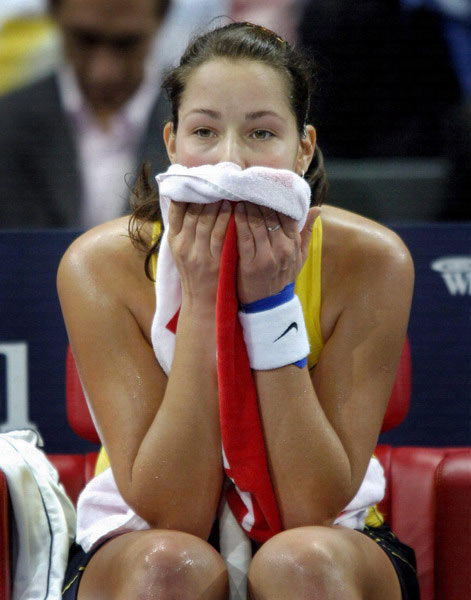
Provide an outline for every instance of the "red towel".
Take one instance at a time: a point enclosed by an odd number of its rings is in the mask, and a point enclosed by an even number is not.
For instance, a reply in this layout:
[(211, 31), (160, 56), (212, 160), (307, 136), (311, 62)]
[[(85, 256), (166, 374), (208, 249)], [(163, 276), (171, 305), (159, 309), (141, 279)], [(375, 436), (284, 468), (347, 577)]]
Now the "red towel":
[(282, 530), (280, 514), (269, 473), (264, 439), (256, 392), (242, 330), (238, 317), (237, 280), (237, 265), (238, 259), (236, 230), (234, 216), (232, 214), (227, 230), (221, 259), (216, 308), (218, 383), (222, 442), (224, 455), (225, 471), (232, 483), (227, 493), (227, 500), (235, 517), (249, 537), (259, 542), (263, 542)]

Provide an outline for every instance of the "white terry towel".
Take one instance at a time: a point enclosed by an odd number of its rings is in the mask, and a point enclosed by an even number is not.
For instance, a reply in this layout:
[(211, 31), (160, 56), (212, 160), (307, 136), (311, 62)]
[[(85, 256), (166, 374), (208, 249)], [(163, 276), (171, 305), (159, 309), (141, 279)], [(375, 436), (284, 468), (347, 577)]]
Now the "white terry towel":
[(67, 565), (69, 549), (74, 539), (76, 519), (74, 508), (59, 480), (57, 471), (38, 447), (41, 443), (40, 435), (31, 430), (19, 430), (0, 435), (0, 466), (6, 477), (13, 510), (13, 518), (14, 562), (12, 600), (60, 600), (64, 575)]
[(175, 337), (166, 327), (181, 305), (181, 294), (180, 279), (168, 243), (168, 211), (171, 200), (182, 202), (201, 203), (213, 203), (225, 199), (233, 201), (246, 201), (270, 208), (289, 216), (297, 221), (299, 230), (303, 228), (308, 214), (311, 192), (309, 185), (303, 178), (291, 171), (257, 166), (244, 169), (233, 163), (226, 162), (213, 165), (206, 165), (188, 168), (177, 164), (171, 165), (165, 173), (157, 175), (156, 180), (159, 186), (160, 202), (164, 227), (164, 232), (158, 256), (156, 281), (157, 295), (156, 313), (152, 327), (152, 340), (157, 357), (165, 373), (169, 373), (174, 353)]

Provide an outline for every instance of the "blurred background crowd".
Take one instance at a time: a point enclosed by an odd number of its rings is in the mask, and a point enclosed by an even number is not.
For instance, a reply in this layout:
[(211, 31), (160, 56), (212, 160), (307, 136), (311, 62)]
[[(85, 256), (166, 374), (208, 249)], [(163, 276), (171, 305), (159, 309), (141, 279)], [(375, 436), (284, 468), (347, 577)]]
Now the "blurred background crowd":
[(268, 27), (304, 49), (315, 59), (316, 89), (310, 121), (316, 126), (330, 182), (328, 202), (360, 213), (385, 223), (459, 221), (471, 220), (471, 1), (461, 0), (2, 0), (0, 7), (0, 228), (64, 227), (85, 228), (127, 212), (129, 187), (142, 159), (150, 160), (153, 173), (166, 169), (167, 160), (161, 137), (162, 122), (168, 117), (168, 104), (160, 89), (163, 71), (176, 63), (190, 36), (229, 19), (251, 21)]

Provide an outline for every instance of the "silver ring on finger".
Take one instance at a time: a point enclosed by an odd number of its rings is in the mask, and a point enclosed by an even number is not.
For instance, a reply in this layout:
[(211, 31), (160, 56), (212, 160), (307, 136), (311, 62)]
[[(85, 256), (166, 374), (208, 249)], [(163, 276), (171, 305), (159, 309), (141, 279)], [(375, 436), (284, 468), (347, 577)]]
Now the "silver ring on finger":
[(272, 233), (280, 229), (281, 228), (281, 224), (279, 222), (278, 224), (272, 227), (271, 226), (267, 226), (267, 230)]

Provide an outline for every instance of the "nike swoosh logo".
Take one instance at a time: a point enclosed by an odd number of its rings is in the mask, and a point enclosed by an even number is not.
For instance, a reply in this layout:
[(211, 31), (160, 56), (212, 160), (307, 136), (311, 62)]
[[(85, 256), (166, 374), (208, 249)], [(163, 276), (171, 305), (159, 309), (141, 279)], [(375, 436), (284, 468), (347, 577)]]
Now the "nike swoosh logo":
[(275, 339), (273, 343), (274, 343), (286, 335), (291, 329), (295, 329), (297, 333), (298, 329), (298, 326), (296, 322), (292, 322), (287, 328), (279, 337)]

